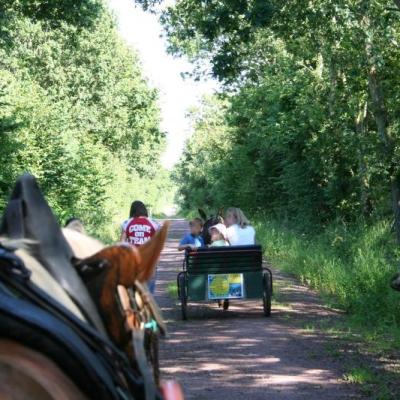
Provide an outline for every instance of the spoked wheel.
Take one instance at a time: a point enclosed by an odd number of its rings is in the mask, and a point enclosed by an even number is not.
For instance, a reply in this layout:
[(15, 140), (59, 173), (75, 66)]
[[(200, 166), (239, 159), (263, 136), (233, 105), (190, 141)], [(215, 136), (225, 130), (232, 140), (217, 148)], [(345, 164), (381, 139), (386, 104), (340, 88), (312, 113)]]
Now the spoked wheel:
[(185, 276), (186, 275), (182, 274), (178, 276), (178, 294), (181, 304), (181, 315), (183, 320), (187, 320), (187, 298), (186, 283)]
[(268, 273), (264, 273), (263, 276), (263, 307), (264, 315), (268, 317), (269, 316), (271, 315), (271, 311), (272, 291), (272, 278), (270, 274)]

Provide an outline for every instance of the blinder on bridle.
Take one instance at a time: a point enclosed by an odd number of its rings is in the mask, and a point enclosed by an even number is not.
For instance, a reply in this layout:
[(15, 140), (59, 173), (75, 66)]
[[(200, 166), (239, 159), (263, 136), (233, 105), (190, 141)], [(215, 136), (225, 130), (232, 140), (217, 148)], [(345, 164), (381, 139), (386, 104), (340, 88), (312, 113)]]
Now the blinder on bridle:
[[(166, 332), (166, 327), (161, 315), (161, 312), (153, 297), (148, 290), (147, 285), (136, 280), (133, 288), (127, 288), (118, 284), (116, 295), (117, 300), (121, 314), (125, 319), (125, 328), (132, 336), (132, 344), (135, 361), (143, 377), (146, 389), (146, 397), (152, 398), (156, 391), (156, 387), (159, 386), (160, 371), (159, 370), (158, 347), (158, 339), (160, 335), (165, 336)], [(151, 365), (153, 373), (149, 372), (149, 364)]]
[(128, 323), (129, 328), (151, 329), (155, 332), (159, 331), (161, 335), (165, 336), (166, 332), (166, 327), (160, 310), (154, 298), (149, 291), (147, 285), (136, 280), (135, 283), (135, 287), (131, 288), (126, 288), (122, 285), (118, 285), (116, 295), (117, 302), (122, 315), (126, 318), (132, 313), (137, 315), (137, 322), (133, 325)]

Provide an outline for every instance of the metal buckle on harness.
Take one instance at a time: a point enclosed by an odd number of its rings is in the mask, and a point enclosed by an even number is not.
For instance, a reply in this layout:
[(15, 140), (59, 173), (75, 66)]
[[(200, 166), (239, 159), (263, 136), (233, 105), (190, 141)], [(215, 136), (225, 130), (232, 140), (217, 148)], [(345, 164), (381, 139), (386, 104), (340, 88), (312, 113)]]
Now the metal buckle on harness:
[(135, 317), (135, 311), (132, 307), (128, 291), (123, 285), (118, 285), (117, 288), (118, 295), (122, 309), (125, 315), (126, 329), (131, 332), (133, 350), (139, 370), (142, 376), (145, 388), (145, 396), (146, 400), (154, 400), (156, 395), (156, 386), (153, 375), (150, 371), (145, 351), (144, 344), (145, 339), (144, 338), (145, 333), (144, 330), (136, 326), (138, 322)]

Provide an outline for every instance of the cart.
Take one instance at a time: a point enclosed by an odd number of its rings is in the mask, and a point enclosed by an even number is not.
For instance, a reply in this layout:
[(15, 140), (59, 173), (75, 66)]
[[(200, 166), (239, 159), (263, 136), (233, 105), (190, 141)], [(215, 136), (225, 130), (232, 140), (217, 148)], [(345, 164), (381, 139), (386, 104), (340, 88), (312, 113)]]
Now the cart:
[(182, 271), (178, 273), (177, 278), (178, 295), (181, 305), (182, 320), (187, 320), (187, 308), (188, 302), (211, 301), (217, 301), (224, 304), (224, 309), (228, 309), (230, 300), (262, 299), (264, 316), (271, 316), (271, 300), (273, 285), (272, 271), (263, 265), (261, 246), (257, 245), (250, 246), (238, 246), (202, 248), (186, 251)]

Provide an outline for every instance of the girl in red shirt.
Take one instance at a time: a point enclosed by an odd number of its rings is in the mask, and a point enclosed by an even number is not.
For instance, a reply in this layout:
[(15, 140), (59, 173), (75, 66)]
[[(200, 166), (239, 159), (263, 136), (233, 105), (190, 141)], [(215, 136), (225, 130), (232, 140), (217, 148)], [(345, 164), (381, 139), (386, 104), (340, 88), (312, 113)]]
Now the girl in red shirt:
[[(140, 246), (152, 238), (160, 227), (158, 223), (149, 218), (147, 209), (142, 201), (134, 201), (131, 206), (130, 211), (130, 218), (122, 223), (122, 232), (120, 240), (127, 242), (135, 246)], [(148, 283), (150, 292), (154, 295), (155, 287), (155, 275)]]

